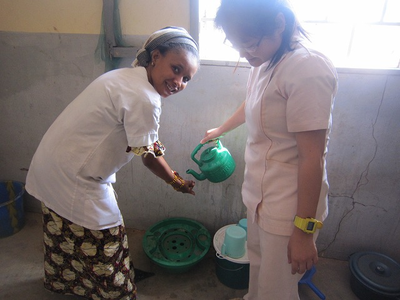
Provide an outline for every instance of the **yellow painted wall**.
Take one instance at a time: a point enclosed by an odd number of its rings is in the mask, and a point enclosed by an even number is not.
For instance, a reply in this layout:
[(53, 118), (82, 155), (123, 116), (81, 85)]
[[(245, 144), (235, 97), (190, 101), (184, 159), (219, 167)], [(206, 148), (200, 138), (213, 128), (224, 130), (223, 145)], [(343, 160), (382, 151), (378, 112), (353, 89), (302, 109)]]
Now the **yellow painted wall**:
[[(101, 30), (102, 8), (103, 0), (0, 0), (0, 31), (55, 33), (94, 34), (99, 34)], [(119, 0), (119, 6), (120, 12), (122, 33), (129, 35), (146, 35), (150, 34), (156, 30), (169, 25), (181, 26), (189, 30), (190, 24), (190, 0)]]

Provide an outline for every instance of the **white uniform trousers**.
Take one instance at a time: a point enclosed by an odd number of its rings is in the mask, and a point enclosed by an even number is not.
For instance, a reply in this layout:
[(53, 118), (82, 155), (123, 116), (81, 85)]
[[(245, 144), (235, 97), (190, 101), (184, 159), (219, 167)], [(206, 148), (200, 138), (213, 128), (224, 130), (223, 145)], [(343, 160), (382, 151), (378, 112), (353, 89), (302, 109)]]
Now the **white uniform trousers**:
[[(244, 297), (245, 300), (299, 300), (298, 289), (298, 283), (304, 274), (291, 275), (291, 264), (288, 263), (287, 252), (287, 248), (290, 237), (271, 234), (260, 228), (256, 222), (254, 223), (250, 222), (252, 216), (248, 216), (247, 239), (247, 248), (250, 265), (250, 269), (249, 288), (248, 292)], [(314, 235), (314, 239), (317, 239), (317, 231)]]

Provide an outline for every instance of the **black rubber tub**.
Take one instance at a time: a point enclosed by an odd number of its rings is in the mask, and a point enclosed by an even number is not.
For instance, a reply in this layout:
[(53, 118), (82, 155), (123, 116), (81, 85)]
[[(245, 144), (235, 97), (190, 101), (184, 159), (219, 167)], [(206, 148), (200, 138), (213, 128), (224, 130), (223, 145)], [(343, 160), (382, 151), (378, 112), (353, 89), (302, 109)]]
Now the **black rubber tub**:
[(359, 252), (351, 255), (350, 258), (349, 263), (351, 274), (351, 287), (354, 294), (361, 300), (400, 300), (400, 264), (388, 256), (374, 252)]

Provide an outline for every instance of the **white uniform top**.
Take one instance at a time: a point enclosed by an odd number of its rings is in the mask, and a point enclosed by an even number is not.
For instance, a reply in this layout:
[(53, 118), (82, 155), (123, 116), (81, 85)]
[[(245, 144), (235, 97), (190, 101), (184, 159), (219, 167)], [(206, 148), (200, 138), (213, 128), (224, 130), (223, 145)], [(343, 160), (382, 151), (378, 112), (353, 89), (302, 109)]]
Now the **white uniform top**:
[[(295, 136), (296, 132), (327, 129), (326, 147), (328, 143), (328, 136), (331, 126), (331, 115), (334, 99), (337, 89), (337, 74), (331, 62), (321, 54), (298, 45), (294, 51), (286, 53), (274, 68), (267, 71), (268, 62), (251, 70), (248, 85), (245, 109), (246, 122), (248, 133), (245, 155), (246, 166), (242, 191), (243, 200), (250, 214), (263, 230), (277, 235), (290, 235), (293, 230), (293, 221), (297, 208), (297, 195), (298, 153)], [(328, 186), (325, 165), (319, 202), (316, 218), (322, 221), (327, 215), (327, 202)]]
[(148, 81), (146, 70), (142, 67), (115, 70), (105, 73), (90, 84), (75, 100), (71, 102), (50, 127), (44, 136), (32, 160), (27, 177), (26, 186), (27, 191), (36, 198), (42, 201), (51, 209), (70, 221), (90, 229), (98, 230), (120, 225), (122, 220), (112, 185), (115, 180), (115, 173), (133, 158), (133, 152), (126, 153), (127, 146), (136, 147), (151, 145), (158, 140), (159, 119), (161, 112), (161, 97)]

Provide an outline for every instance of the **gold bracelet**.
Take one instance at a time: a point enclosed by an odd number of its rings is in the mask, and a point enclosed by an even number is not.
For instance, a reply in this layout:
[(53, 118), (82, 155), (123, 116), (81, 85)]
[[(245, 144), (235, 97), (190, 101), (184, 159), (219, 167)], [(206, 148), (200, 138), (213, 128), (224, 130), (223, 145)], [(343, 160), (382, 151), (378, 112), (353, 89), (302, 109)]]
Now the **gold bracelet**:
[[(173, 190), (179, 191), (184, 187), (185, 181), (176, 171), (172, 171), (172, 172), (174, 175), (174, 179), (170, 182), (166, 183), (170, 185), (175, 189)], [(181, 182), (181, 185), (177, 188), (172, 185), (177, 182), (178, 178)]]
[(177, 174), (179, 174), (175, 171), (171, 170), (171, 171), (174, 175), (174, 177), (172, 181), (170, 182), (168, 182), (166, 183), (172, 185), (173, 184), (177, 181), (178, 177)]
[(179, 188), (172, 187), (177, 191), (180, 191), (183, 187), (185, 185), (185, 181), (181, 178), (180, 179), (182, 183)]
[(175, 174), (174, 173), (174, 177), (173, 181), (167, 183), (167, 184), (172, 185), (178, 180), (178, 176)]

